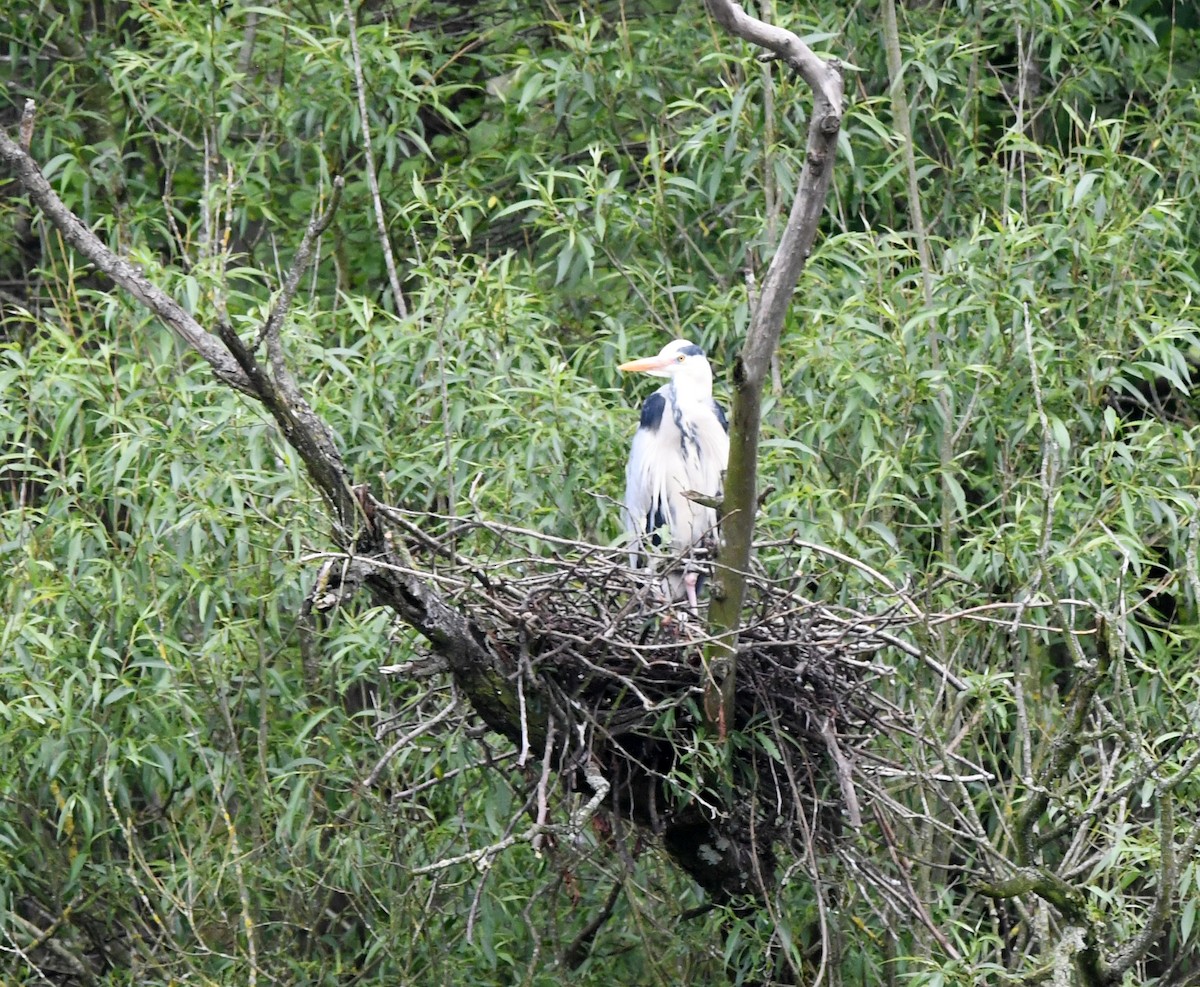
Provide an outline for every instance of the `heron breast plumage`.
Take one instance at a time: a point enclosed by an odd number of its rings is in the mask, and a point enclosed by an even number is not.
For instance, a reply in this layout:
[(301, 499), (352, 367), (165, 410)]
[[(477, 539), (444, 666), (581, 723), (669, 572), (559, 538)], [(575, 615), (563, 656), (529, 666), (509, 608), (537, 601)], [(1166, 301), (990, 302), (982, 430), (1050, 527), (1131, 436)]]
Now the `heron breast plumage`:
[[(658, 357), (622, 365), (622, 369), (639, 370), (670, 379), (644, 402), (626, 470), (625, 515), (631, 542), (631, 560), (637, 565), (646, 546), (662, 546), (662, 528), (669, 530), (671, 554), (682, 557), (716, 534), (717, 511), (684, 495), (694, 492), (710, 499), (720, 497), (728, 455), (727, 423), (723, 411), (711, 395), (711, 368), (699, 347), (679, 339), (664, 348)], [(688, 581), (688, 595), (694, 605), (695, 574)]]

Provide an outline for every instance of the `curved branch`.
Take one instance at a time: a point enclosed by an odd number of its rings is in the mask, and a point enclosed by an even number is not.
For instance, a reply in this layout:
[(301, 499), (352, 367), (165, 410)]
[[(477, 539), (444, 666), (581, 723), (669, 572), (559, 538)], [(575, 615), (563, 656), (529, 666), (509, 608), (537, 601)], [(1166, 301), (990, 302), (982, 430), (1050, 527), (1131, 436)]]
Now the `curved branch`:
[(814, 92), (822, 96), (831, 105), (840, 106), (842, 87), (840, 73), (830, 73), (831, 66), (818, 56), (793, 32), (780, 28), (747, 14), (740, 4), (729, 0), (705, 0), (707, 8), (715, 20), (729, 33), (750, 43), (766, 49), (770, 53), (768, 57), (781, 59), (800, 75)]
[(789, 217), (763, 282), (742, 349), (735, 364), (730, 439), (730, 453), (722, 512), (723, 547), (716, 568), (710, 611), (711, 630), (722, 639), (706, 649), (705, 713), (721, 737), (733, 724), (736, 633), (744, 601), (757, 502), (757, 468), (763, 386), (779, 343), (789, 307), (813, 244), (831, 181), (842, 116), (843, 81), (839, 62), (822, 60), (793, 33), (751, 17), (733, 0), (705, 0), (714, 19), (733, 35), (765, 48), (797, 71), (813, 89), (814, 103), (809, 123), (804, 164)]
[(197, 321), (131, 263), (111, 250), (68, 209), (54, 191), (31, 156), (0, 129), (0, 158), (28, 195), (33, 204), (40, 208), (52, 225), (58, 229), (67, 243), (148, 308), (180, 338), (209, 363), (219, 380), (242, 393), (254, 395), (253, 387), (243, 370), (217, 337), (203, 329)]

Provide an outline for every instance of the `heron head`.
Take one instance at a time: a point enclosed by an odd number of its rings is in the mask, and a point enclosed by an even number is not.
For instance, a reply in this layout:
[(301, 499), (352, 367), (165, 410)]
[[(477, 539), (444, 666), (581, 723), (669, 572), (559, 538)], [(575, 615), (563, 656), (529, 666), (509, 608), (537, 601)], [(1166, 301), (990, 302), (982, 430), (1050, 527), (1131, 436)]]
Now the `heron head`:
[(711, 382), (711, 370), (702, 348), (687, 340), (677, 339), (667, 344), (656, 356), (632, 361), (620, 365), (618, 369), (624, 372), (642, 372), (652, 376), (665, 378), (702, 379)]

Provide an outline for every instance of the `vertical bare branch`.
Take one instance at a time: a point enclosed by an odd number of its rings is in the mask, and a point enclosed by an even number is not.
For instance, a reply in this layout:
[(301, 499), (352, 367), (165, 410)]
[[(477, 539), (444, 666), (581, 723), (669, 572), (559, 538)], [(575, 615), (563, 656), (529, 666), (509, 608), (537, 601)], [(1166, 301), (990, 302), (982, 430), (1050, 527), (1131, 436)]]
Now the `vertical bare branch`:
[(19, 126), (19, 143), (22, 150), (28, 152), (31, 145), (36, 109), (35, 101), (28, 98), (25, 102)]
[(728, 0), (705, 0), (711, 14), (729, 33), (762, 47), (800, 74), (813, 90), (814, 102), (809, 124), (805, 158), (791, 212), (763, 282), (742, 349), (734, 368), (730, 455), (722, 513), (724, 542), (712, 593), (710, 624), (720, 639), (706, 649), (705, 711), (720, 736), (731, 727), (735, 678), (734, 651), (744, 598), (757, 501), (757, 468), (763, 386), (780, 339), (790, 303), (813, 244), (830, 185), (842, 115), (843, 82), (839, 63), (819, 58), (796, 34), (747, 15), (741, 6)]
[(344, 9), (348, 21), (357, 93), (363, 136), (363, 145), (368, 181), (372, 196), (379, 238), (398, 315), (404, 317), (408, 315), (398, 276), (393, 253), (387, 231), (373, 154), (364, 78), (357, 32), (356, 19), (350, 0), (344, 0)]

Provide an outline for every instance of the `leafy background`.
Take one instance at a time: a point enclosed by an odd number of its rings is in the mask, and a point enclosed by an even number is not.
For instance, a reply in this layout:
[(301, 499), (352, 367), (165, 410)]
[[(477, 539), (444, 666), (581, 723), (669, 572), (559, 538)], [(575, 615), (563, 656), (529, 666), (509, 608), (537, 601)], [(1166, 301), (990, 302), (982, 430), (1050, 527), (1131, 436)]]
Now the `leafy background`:
[[(452, 704), (451, 686), (379, 677), (420, 645), (382, 612), (346, 610), (315, 626), (299, 618), (327, 522), (293, 455), (260, 414), (214, 382), (165, 332), (78, 261), (17, 197), (2, 199), (0, 249), (0, 554), (0, 906), (4, 977), (14, 983), (560, 983), (568, 947), (618, 887), (613, 915), (571, 977), (581, 983), (685, 983), (769, 977), (780, 953), (817, 968), (823, 885), (785, 880), (771, 909), (748, 914), (719, 909), (680, 922), (701, 896), (653, 846), (515, 848), (490, 867), (414, 878), (412, 868), (503, 837), (519, 790), (484, 761), (509, 755)], [(347, 194), (284, 335), (289, 354), (355, 470), (395, 502), (444, 514), (477, 515), (604, 543), (616, 538), (624, 456), (643, 387), (619, 380), (614, 365), (682, 334), (704, 344), (720, 373), (730, 365), (799, 171), (808, 100), (802, 84), (721, 34), (697, 3), (369, 3), (357, 12), (374, 154), (404, 298), (391, 292), (366, 179), (348, 26), (341, 3), (114, 5), (18, 0), (3, 32), (4, 123), (37, 99), (33, 152), (62, 198), (207, 325), (226, 315), (246, 336), (258, 329), (311, 213), (343, 174)], [(1161, 848), (1151, 795), (1174, 791), (1180, 837), (1195, 826), (1197, 598), (1197, 349), (1198, 17), (1191, 5), (1164, 0), (909, 4), (900, 11), (904, 74), (931, 265), (921, 271), (876, 2), (845, 7), (769, 4), (764, 13), (846, 63), (850, 104), (825, 225), (794, 304), (765, 418), (763, 534), (804, 538), (850, 555), (911, 592), (932, 615), (1025, 600), (991, 621), (930, 621), (924, 645), (969, 678), (974, 714), (944, 707), (922, 668), (899, 665), (895, 700), (994, 774), (964, 798), (1000, 858), (1030, 759), (1021, 738), (1053, 736), (1079, 660), (1056, 627), (1088, 631), (1103, 613), (1126, 657), (1105, 693), (1119, 721), (1096, 728), (1045, 822), (1119, 790), (1125, 796), (1080, 836), (1077, 876), (1115, 943), (1142, 926)], [(995, 856), (939, 861), (935, 829), (913, 829), (913, 877), (952, 949), (890, 915), (843, 874), (827, 975), (833, 983), (999, 983), (1049, 962), (1053, 944), (1035, 918), (989, 905), (957, 878), (995, 868)], [(1130, 983), (1183, 983), (1198, 975), (1195, 859), (1182, 861), (1177, 915)], [(858, 604), (879, 591), (862, 572), (813, 552), (806, 574), (822, 599)], [(450, 709), (364, 785), (394, 737)]]

